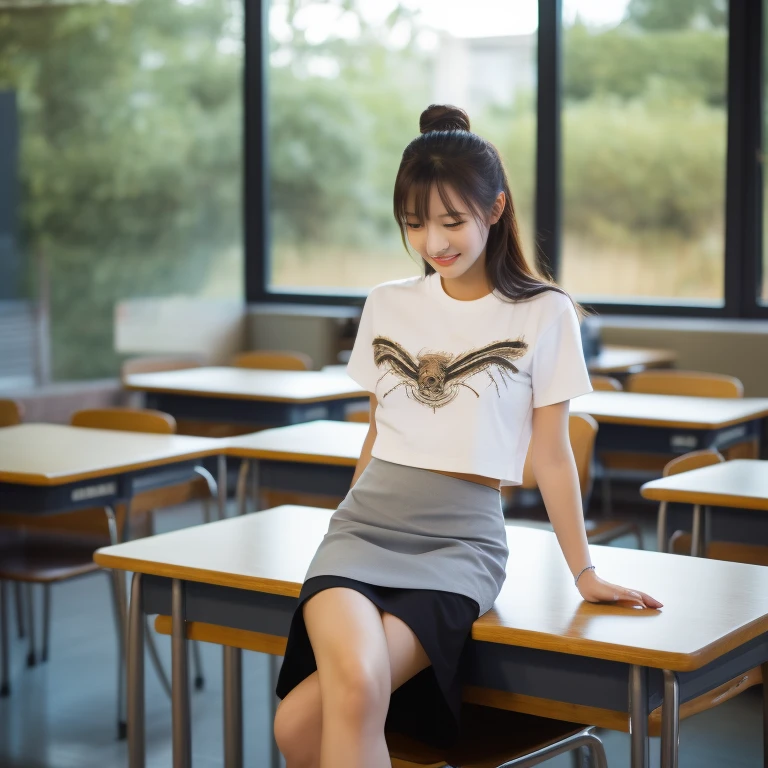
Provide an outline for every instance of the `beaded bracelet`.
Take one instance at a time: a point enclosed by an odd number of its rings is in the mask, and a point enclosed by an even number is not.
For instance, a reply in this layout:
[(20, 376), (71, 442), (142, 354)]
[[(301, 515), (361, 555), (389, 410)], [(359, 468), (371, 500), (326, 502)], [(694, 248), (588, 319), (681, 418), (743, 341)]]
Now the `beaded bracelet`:
[(575, 579), (574, 584), (577, 585), (579, 579), (584, 572), (591, 569), (594, 570), (595, 566), (594, 565), (590, 565), (581, 570), (581, 571), (577, 576)]

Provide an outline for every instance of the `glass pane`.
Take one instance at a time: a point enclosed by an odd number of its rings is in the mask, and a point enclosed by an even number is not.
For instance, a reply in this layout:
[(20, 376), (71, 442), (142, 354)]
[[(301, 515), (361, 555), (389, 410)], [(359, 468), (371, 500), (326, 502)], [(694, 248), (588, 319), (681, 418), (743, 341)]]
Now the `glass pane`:
[(722, 305), (724, 297), (724, 236), (727, 106), (727, 0), (634, 0), (606, 3), (599, 0), (568, 0), (564, 3), (563, 172), (564, 229), (561, 282), (581, 300)]
[[(50, 287), (49, 315), (53, 378), (64, 380), (117, 375), (121, 357), (115, 350), (115, 315), (122, 322), (144, 308), (143, 321), (146, 351), (158, 351), (158, 331), (170, 335), (175, 330), (161, 323), (188, 299), (242, 301), (241, 197), (242, 5), (240, 0), (123, 0), (119, 2), (4, 4), (0, 17), (0, 107), (6, 126), (12, 118), (18, 128), (16, 257), (20, 268), (19, 295), (38, 295), (47, 277)], [(179, 350), (192, 341), (177, 327)], [(139, 298), (154, 299), (143, 304), (121, 302)], [(152, 317), (160, 318), (154, 331)]]
[(271, 169), (271, 211), (272, 247), (268, 285), (274, 291), (360, 294), (377, 283), (418, 274), (421, 268), (404, 250), (392, 212), (392, 190), (402, 151), (418, 133), (419, 114), (432, 102), (456, 104), (468, 110), (473, 130), (495, 143), (505, 162), (524, 237), (532, 245), (535, 151), (535, 117), (537, 0), (523, 0), (500, 7), (497, 0), (475, 0), (471, 15), (461, 3), (446, 3), (441, 0), (376, 0), (295, 2), (272, 0), (270, 16), (269, 154)]

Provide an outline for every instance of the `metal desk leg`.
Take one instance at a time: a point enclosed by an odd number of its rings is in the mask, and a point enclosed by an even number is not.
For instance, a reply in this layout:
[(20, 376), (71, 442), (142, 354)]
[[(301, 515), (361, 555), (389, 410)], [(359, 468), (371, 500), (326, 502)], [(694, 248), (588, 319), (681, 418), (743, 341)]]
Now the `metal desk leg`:
[(647, 692), (648, 684), (648, 668), (634, 665), (630, 667), (629, 682), (630, 693), (629, 698), (630, 729), (631, 745), (631, 768), (649, 768), (649, 749), (648, 726), (649, 709)]
[(227, 490), (227, 469), (226, 456), (219, 454), (217, 461), (218, 509), (219, 519), (224, 519), (226, 516)]
[(189, 683), (188, 674), (187, 643), (185, 621), (184, 590), (184, 582), (175, 578), (172, 583), (172, 722), (173, 768), (191, 768), (191, 747)]
[(242, 704), (242, 649), (224, 646), (223, 651), (223, 684), (224, 700), (223, 704), (224, 720), (224, 768), (243, 768), (243, 727)]
[[(211, 474), (205, 467), (199, 465), (194, 467), (194, 472), (202, 477), (206, 481), (211, 499), (218, 499), (218, 488), (217, 483)], [(204, 522), (206, 523), (211, 522), (209, 501), (207, 499), (203, 501), (205, 505), (204, 512)], [(219, 508), (218, 513), (218, 519), (223, 519)]]
[(677, 675), (672, 671), (664, 670), (664, 694), (662, 710), (661, 747), (661, 768), (678, 768), (679, 746), (679, 710), (680, 704), (679, 685)]
[[(117, 694), (118, 724), (118, 738), (123, 739), (126, 735), (126, 726), (124, 686), (126, 659), (127, 618), (127, 601), (125, 581), (125, 572), (112, 568), (110, 575), (113, 591), (113, 597), (118, 645), (118, 690)], [(118, 544), (121, 538), (117, 525), (114, 509), (110, 506), (103, 507), (107, 518), (111, 544)]]
[(763, 687), (763, 764), (764, 768), (768, 768), (768, 662), (761, 664)]
[[(279, 700), (275, 692), (278, 677), (283, 660), (283, 656), (270, 656), (268, 660), (269, 666), (269, 708), (271, 719), (273, 725)], [(274, 732), (270, 724), (270, 732), (273, 734), (270, 740), (271, 758), (271, 768), (281, 768), (281, 754), (274, 738)]]
[(144, 679), (144, 646), (145, 632), (142, 591), (141, 586), (142, 575), (136, 572), (132, 579), (128, 645), (128, 746), (129, 768), (145, 768), (145, 702)]

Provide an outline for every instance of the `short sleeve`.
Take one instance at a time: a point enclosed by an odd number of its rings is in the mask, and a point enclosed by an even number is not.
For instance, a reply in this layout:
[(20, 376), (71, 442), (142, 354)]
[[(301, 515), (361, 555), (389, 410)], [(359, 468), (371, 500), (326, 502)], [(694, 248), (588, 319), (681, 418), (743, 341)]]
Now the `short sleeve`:
[(591, 392), (592, 388), (583, 352), (579, 323), (575, 309), (569, 301), (567, 306), (537, 340), (534, 352), (531, 371), (531, 380), (534, 408), (561, 402)]
[(355, 340), (346, 369), (346, 374), (367, 391), (373, 393), (380, 374), (374, 362), (373, 347), (373, 311), (374, 297), (372, 292), (364, 304)]

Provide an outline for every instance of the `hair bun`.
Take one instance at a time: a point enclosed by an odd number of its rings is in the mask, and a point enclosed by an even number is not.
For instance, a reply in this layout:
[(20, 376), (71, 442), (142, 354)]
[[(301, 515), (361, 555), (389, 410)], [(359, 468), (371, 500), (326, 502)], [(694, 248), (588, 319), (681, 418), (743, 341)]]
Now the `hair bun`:
[(423, 111), (420, 117), (420, 131), (422, 134), (432, 131), (460, 130), (470, 132), (470, 121), (466, 112), (461, 108), (451, 105), (439, 105), (433, 104)]

